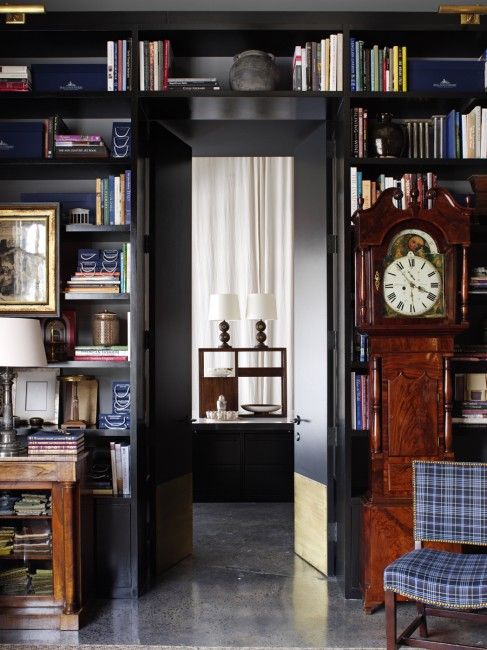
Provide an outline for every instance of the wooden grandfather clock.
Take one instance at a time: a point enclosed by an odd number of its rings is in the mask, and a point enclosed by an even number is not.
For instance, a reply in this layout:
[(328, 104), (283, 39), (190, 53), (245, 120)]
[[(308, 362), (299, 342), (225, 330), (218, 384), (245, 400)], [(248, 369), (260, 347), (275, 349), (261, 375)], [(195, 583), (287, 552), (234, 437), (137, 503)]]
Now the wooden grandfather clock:
[(362, 502), (362, 582), (364, 609), (370, 613), (384, 601), (383, 570), (390, 562), (414, 547), (412, 513), (412, 459), (453, 460), (452, 429), (452, 383), (450, 359), (453, 353), (455, 335), (468, 327), (468, 273), (467, 254), (470, 241), (470, 209), (459, 206), (447, 190), (439, 187), (429, 191), (427, 197), (432, 207), (428, 209), (419, 206), (417, 188), (412, 189), (407, 209), (397, 209), (394, 200), (403, 197), (399, 189), (385, 190), (371, 209), (357, 211), (354, 216), (356, 283), (356, 326), (359, 332), (368, 333), (370, 366), (369, 373), (370, 468), (369, 489)]

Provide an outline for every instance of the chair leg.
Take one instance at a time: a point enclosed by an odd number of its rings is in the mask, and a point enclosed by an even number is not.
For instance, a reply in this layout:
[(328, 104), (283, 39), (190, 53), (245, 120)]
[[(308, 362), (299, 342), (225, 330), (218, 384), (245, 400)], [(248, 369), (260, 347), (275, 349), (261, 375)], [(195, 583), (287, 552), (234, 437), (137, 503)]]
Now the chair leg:
[(426, 615), (424, 603), (416, 602), (417, 612), (422, 617), (422, 621), (419, 627), (419, 633), (422, 638), (428, 637), (428, 632)]
[(395, 592), (385, 590), (385, 608), (386, 630), (387, 650), (397, 650), (397, 639), (396, 606), (396, 596)]

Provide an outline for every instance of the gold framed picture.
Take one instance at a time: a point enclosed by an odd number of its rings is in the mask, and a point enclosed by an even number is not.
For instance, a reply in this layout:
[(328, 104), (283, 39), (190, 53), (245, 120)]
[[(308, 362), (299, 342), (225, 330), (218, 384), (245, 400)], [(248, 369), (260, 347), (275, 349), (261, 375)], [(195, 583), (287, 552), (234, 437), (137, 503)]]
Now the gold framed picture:
[(59, 203), (20, 204), (0, 204), (0, 314), (30, 315), (37, 314), (57, 316), (59, 312), (58, 289), (58, 251)]

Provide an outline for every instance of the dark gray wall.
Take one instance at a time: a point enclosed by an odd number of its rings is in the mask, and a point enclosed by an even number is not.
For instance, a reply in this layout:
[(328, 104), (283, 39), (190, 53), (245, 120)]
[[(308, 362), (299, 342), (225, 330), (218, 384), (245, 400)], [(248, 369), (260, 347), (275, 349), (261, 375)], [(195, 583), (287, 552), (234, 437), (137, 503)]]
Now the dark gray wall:
[(406, 3), (402, 0), (371, 0), (366, 3), (361, 0), (302, 0), (298, 3), (294, 0), (147, 0), (139, 0), (135, 3), (131, 0), (45, 0), (44, 4), (48, 11), (141, 11), (149, 10), (158, 11), (307, 11), (436, 11), (440, 0), (410, 0)]

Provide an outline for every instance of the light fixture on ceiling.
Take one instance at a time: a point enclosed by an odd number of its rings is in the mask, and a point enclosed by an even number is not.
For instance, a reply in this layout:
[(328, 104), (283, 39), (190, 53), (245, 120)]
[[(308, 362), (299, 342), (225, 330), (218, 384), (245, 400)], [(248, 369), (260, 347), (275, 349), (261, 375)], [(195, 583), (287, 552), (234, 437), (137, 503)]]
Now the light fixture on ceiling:
[(20, 25), (25, 24), (26, 14), (32, 14), (45, 13), (45, 6), (41, 4), (10, 4), (0, 4), (0, 14), (6, 14), (5, 23), (12, 25)]
[(480, 25), (480, 14), (487, 14), (487, 5), (439, 5), (438, 10), (439, 13), (452, 14), (460, 14), (460, 21), (461, 25)]

